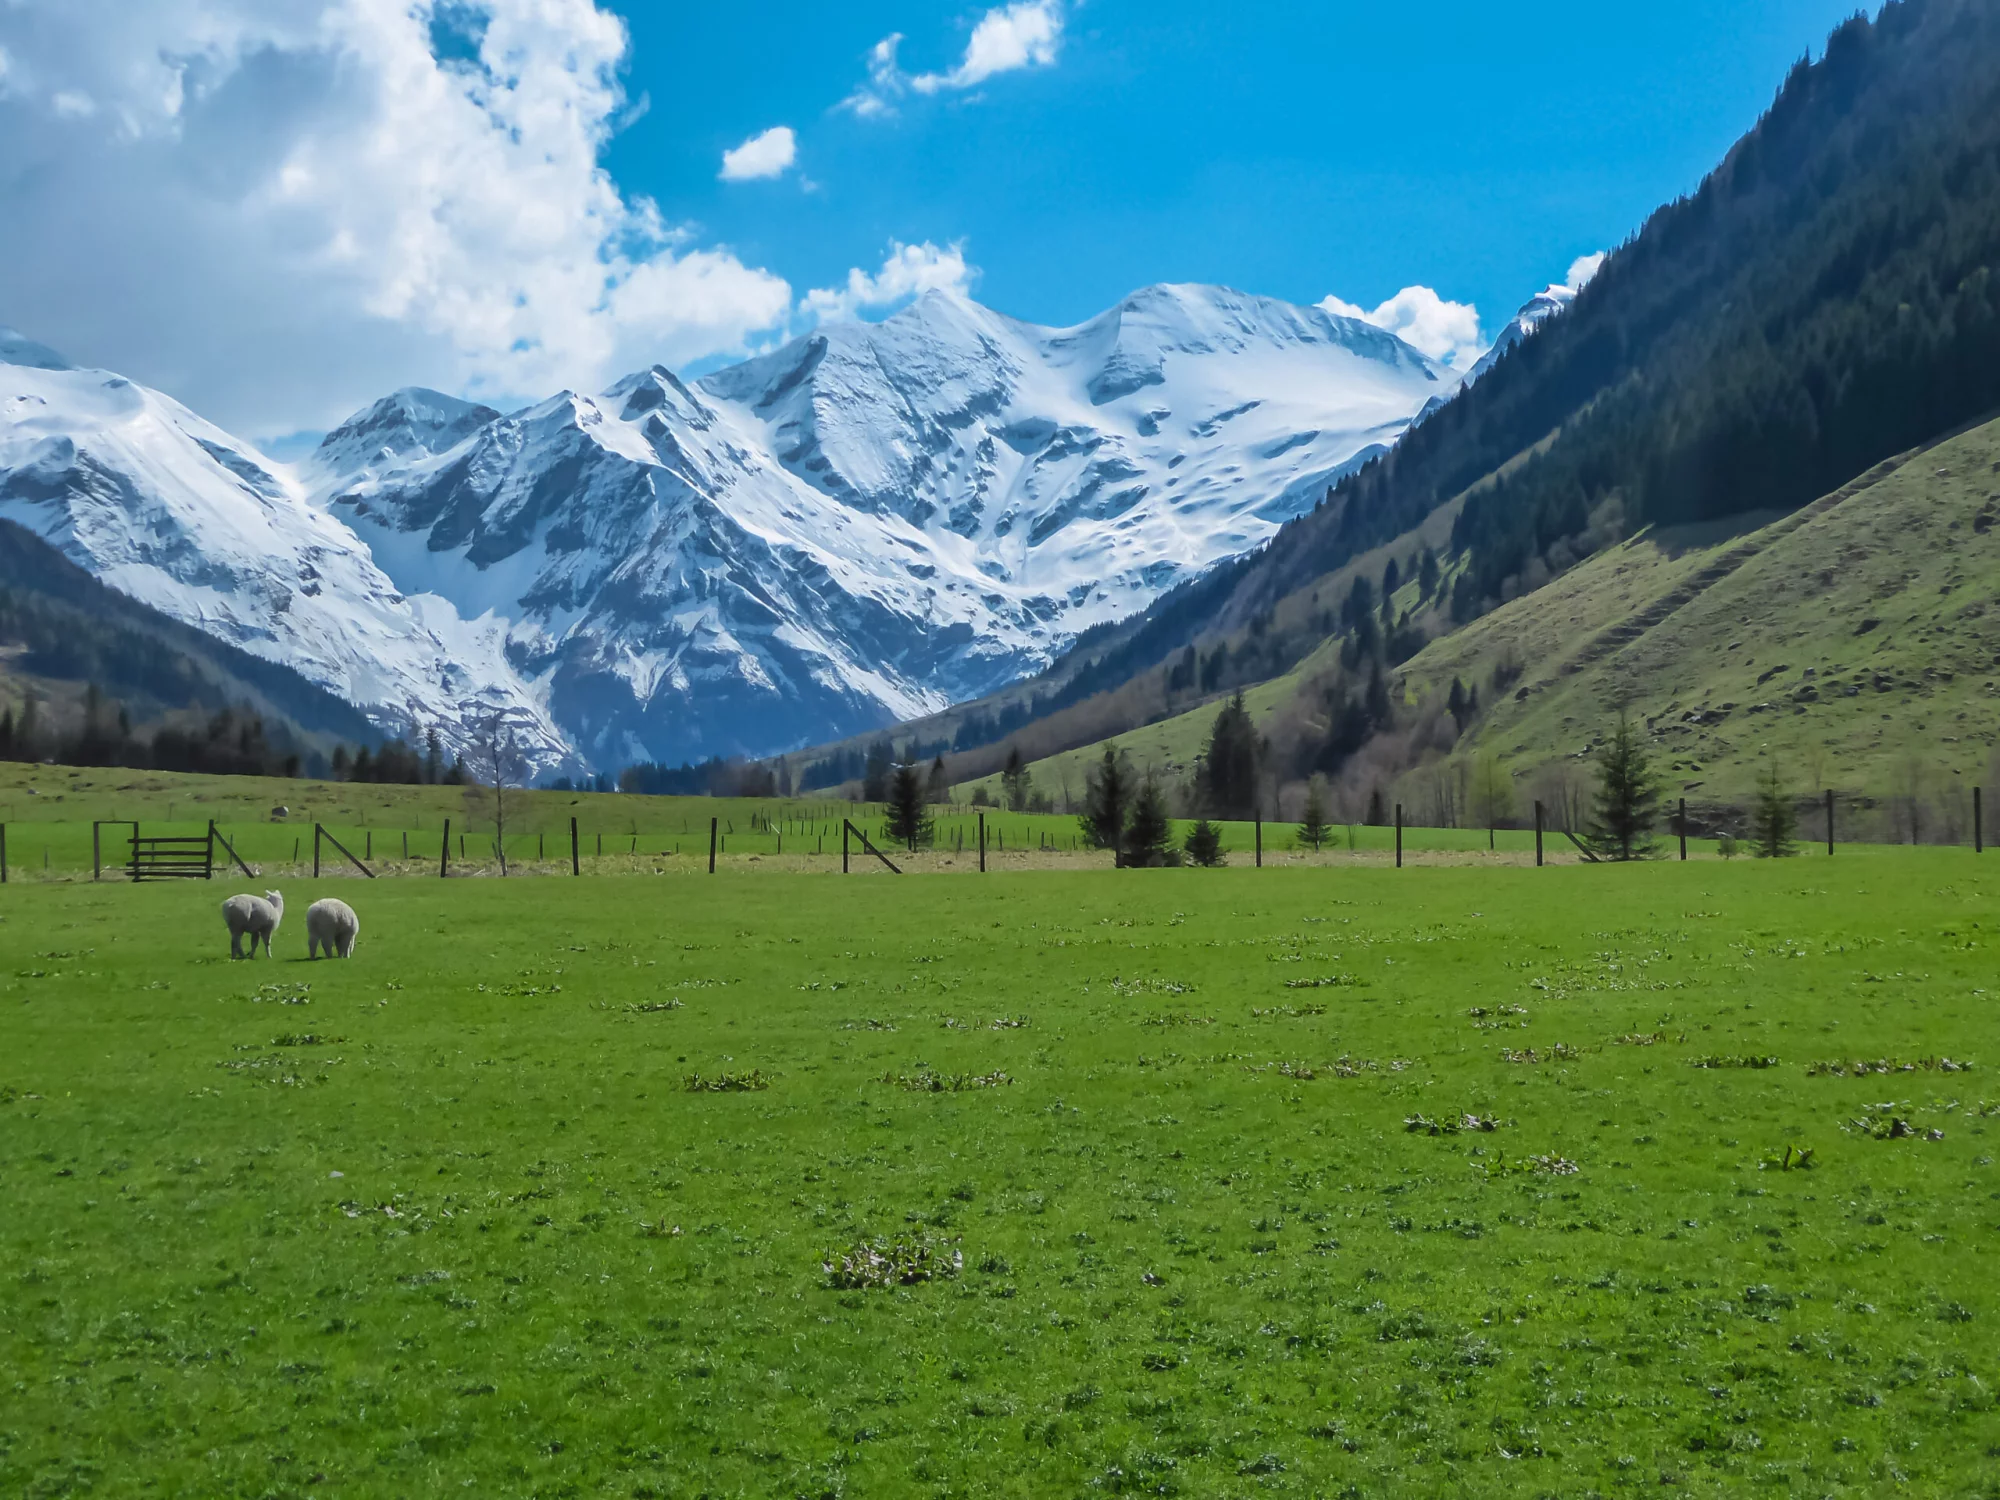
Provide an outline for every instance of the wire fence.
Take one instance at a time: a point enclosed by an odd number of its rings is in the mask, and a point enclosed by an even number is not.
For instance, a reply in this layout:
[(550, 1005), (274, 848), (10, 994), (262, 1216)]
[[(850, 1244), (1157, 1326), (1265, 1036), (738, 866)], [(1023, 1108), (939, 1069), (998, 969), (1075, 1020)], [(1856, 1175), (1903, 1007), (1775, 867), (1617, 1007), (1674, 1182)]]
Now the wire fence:
[[(783, 872), (884, 872), (861, 848), (864, 838), (910, 873), (1092, 868), (1113, 864), (1111, 852), (1090, 847), (1075, 816), (938, 807), (920, 844), (888, 839), (879, 806), (820, 803), (752, 809), (744, 815), (683, 820), (673, 829), (594, 826), (589, 818), (517, 832), (456, 819), (426, 829), (321, 823), (37, 820), (0, 824), (0, 876), (15, 881), (133, 878), (135, 843), (187, 845), (214, 834), (206, 875), (229, 879), (398, 878)], [(1417, 809), (1397, 805), (1377, 823), (1336, 822), (1315, 832), (1291, 823), (1240, 820), (1215, 822), (1224, 862), (1237, 865), (1423, 863), (1573, 864), (1609, 857), (1587, 831), (1588, 808), (1535, 803), (1526, 814), (1478, 826), (1420, 821)], [(1792, 802), (1783, 852), (1811, 857), (1858, 845), (1963, 846), (1982, 853), (1992, 834), (1983, 788), (1966, 788), (1962, 797), (1870, 796), (1832, 792)], [(1662, 808), (1638, 851), (1652, 858), (1723, 859), (1757, 854), (1768, 807), (1677, 798)], [(1170, 835), (1177, 849), (1195, 825), (1177, 819)]]

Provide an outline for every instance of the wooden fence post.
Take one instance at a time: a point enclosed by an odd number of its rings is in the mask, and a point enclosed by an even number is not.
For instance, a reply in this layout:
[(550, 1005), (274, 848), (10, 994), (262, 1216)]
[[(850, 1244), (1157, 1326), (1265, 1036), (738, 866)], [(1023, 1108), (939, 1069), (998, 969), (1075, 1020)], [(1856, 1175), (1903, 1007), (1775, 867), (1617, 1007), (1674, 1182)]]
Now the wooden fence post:
[(1681, 862), (1688, 861), (1686, 798), (1679, 798), (1678, 809), (1679, 856)]
[(317, 880), (321, 875), (321, 825), (316, 822), (314, 826), (315, 836), (313, 859), (313, 877)]
[(986, 844), (985, 817), (983, 811), (978, 814), (978, 846), (979, 868), (981, 873), (986, 873)]
[(580, 876), (580, 846), (578, 824), (578, 819), (573, 816), (570, 820), (570, 825), (572, 852), (572, 870), (573, 876)]
[(1976, 786), (1973, 790), (1973, 814), (1975, 854), (1983, 854), (1983, 789)]
[(8, 882), (8, 874), (6, 848), (6, 828), (4, 823), (0, 823), (0, 885)]
[(1835, 849), (1835, 796), (1833, 790), (1829, 789), (1825, 792), (1825, 809), (1827, 850), (1829, 857), (1833, 856)]
[(842, 867), (843, 875), (850, 873), (849, 858), (849, 823), (844, 819), (842, 830)]
[(101, 824), (94, 821), (92, 826), (93, 844), (93, 882), (98, 881), (101, 877)]
[(1403, 811), (1402, 804), (1398, 803), (1395, 807), (1395, 850), (1396, 868), (1401, 869), (1403, 865)]
[(1261, 813), (1254, 820), (1255, 860), (1255, 868), (1261, 868), (1262, 862)]
[(441, 844), (440, 869), (440, 878), (446, 878), (448, 874), (449, 862), (450, 820), (447, 816), (444, 820)]
[(708, 864), (708, 873), (712, 875), (716, 872), (716, 858), (717, 852), (719, 819), (711, 818), (711, 835)]
[(1538, 800), (1534, 803), (1535, 813), (1535, 846), (1536, 866), (1540, 869), (1544, 864), (1544, 804)]

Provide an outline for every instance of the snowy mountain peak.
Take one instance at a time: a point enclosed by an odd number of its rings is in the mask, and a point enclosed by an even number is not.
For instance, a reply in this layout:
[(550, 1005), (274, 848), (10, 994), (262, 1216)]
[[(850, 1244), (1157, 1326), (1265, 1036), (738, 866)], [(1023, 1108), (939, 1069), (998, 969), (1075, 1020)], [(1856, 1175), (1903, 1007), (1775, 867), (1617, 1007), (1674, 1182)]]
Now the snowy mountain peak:
[(54, 350), (29, 338), (12, 328), (0, 324), (0, 363), (50, 371), (63, 371), (71, 368), (68, 362)]
[(347, 479), (358, 474), (445, 451), (501, 415), (494, 409), (420, 387), (407, 387), (386, 396), (328, 433), (303, 467), (321, 483)]
[(447, 597), (465, 618), (506, 618), (515, 669), (549, 685), (551, 705), (595, 765), (769, 752), (865, 729), (988, 691), (1048, 663), (1084, 628), (1134, 612), (1176, 582), (1263, 541), (1353, 466), (1382, 450), (1453, 376), (1389, 334), (1362, 323), (1222, 287), (1148, 287), (1087, 323), (1060, 330), (1019, 322), (951, 292), (928, 292), (883, 322), (829, 324), (770, 353), (685, 383), (660, 366), (628, 375), (595, 398), (566, 393), (477, 429), (457, 445), (323, 491), (404, 590)]
[(568, 746), (534, 690), (514, 672), (504, 653), (504, 629), (464, 621), (442, 598), (411, 598), (398, 590), (347, 526), (313, 505), (283, 467), (159, 393), (102, 371), (56, 369), (0, 364), (0, 515), (25, 526), (112, 586), (183, 622), (267, 659), (281, 662), (359, 707), (383, 730), (408, 736), (434, 725), (452, 747), (467, 747), (483, 721), (498, 712), (511, 724), (537, 765), (556, 765), (568, 758)]

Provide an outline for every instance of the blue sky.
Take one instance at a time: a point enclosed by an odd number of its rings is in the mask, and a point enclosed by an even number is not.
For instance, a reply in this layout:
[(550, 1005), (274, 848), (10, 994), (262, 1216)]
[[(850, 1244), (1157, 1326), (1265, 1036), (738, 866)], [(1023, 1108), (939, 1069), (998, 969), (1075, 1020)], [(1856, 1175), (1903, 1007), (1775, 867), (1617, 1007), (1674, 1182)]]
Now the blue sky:
[[(959, 62), (983, 7), (873, 2), (754, 7), (624, 6), (634, 41), (629, 87), (648, 107), (607, 156), (617, 179), (800, 286), (819, 286), (880, 259), (887, 242), (963, 242), (981, 301), (1036, 322), (1076, 322), (1153, 280), (1216, 281), (1305, 303), (1331, 293), (1370, 307), (1412, 282), (1478, 305), (1490, 331), (1579, 255), (1617, 243), (1662, 201), (1693, 186), (1768, 103), (1788, 67), (1856, 8), (1851, 0), (1681, 0), (1678, 4), (1292, 3), (1288, 0), (1094, 0), (1066, 11), (1054, 62), (993, 76), (976, 89), (902, 98), (894, 115), (863, 119), (837, 107), (863, 80), (869, 47), (898, 32), (905, 70), (944, 72)], [(781, 124), (797, 131), (798, 168), (773, 181), (718, 181), (721, 152)]]
[(923, 285), (959, 285), (1002, 312), (1046, 324), (1075, 323), (1153, 281), (1210, 281), (1306, 303), (1332, 296), (1370, 310), (1399, 293), (1435, 346), (1465, 355), (1473, 303), (1490, 337), (1525, 299), (1697, 181), (1769, 102), (1786, 71), (1852, 9), (1852, 0), (1629, 0), (1623, 5), (1242, 0), (769, 1), (756, 7), (569, 0), (0, 0), (0, 319), (69, 354), (165, 390), (232, 430), (270, 441), (326, 428), (392, 388), (417, 383), (506, 405), (604, 385), (651, 362), (695, 370), (766, 348), (829, 317), (881, 317)]

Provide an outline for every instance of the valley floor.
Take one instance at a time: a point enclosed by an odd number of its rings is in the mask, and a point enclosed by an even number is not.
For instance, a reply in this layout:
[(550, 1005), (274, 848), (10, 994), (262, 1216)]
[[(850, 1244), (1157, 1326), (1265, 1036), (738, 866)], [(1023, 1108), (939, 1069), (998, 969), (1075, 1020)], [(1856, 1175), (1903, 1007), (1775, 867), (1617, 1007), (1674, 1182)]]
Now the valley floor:
[[(211, 888), (21, 884), (0, 895), (0, 1189), (10, 1207), (0, 1226), (0, 1490), (18, 1495), (787, 1494), (1575, 1494), (1631, 1491), (1987, 1494), (2000, 1437), (1996, 1209), (1992, 940), (2000, 878), (1962, 851), (1869, 849), (1835, 860), (1594, 868), (1269, 869), (838, 883), (798, 879), (630, 880), (340, 883), (363, 915), (356, 958), (310, 965), (291, 917), (272, 961), (230, 963)], [(866, 1245), (930, 1252), (936, 1279), (862, 1288), (827, 1272)]]

